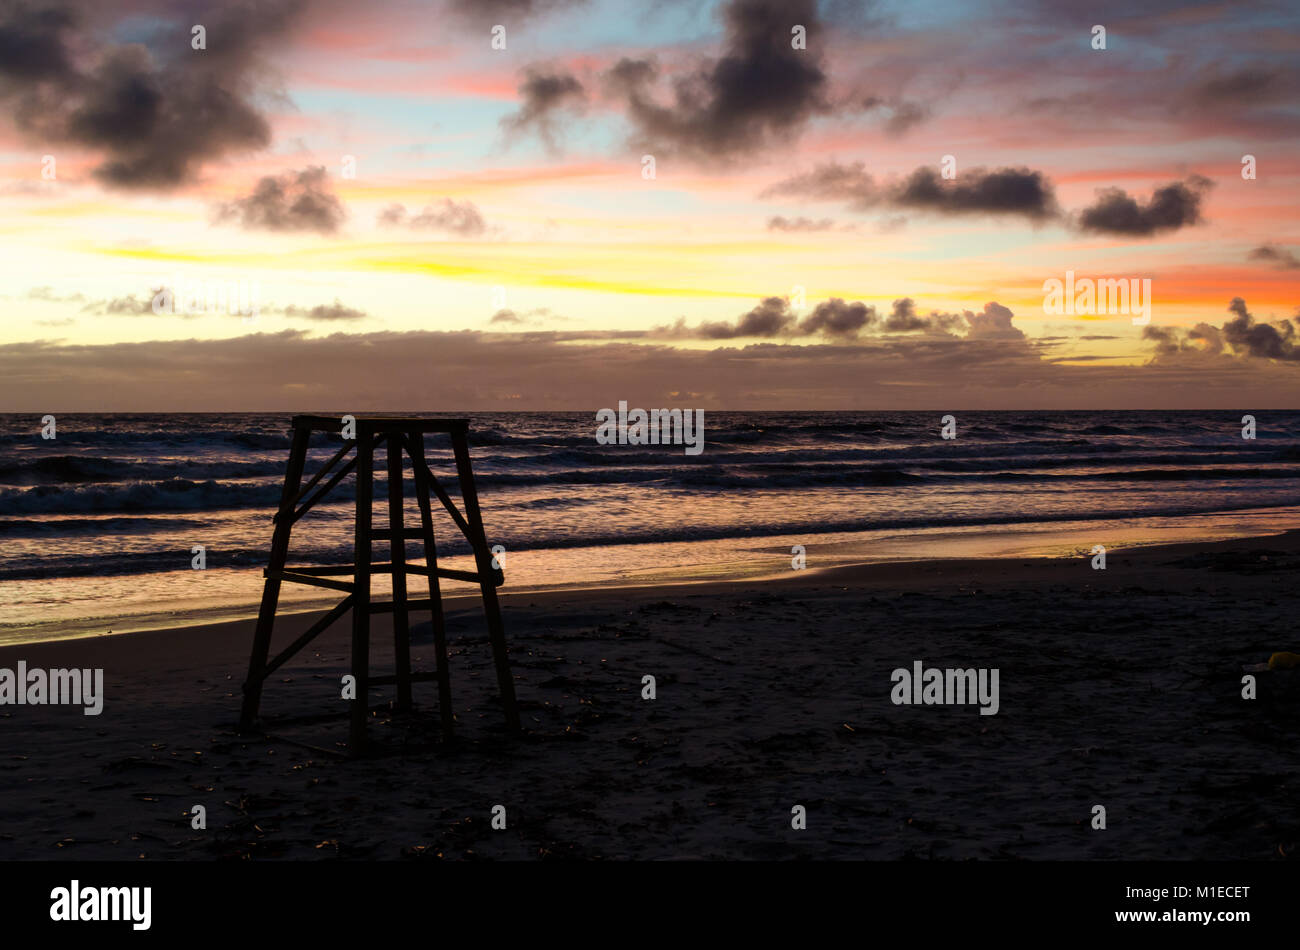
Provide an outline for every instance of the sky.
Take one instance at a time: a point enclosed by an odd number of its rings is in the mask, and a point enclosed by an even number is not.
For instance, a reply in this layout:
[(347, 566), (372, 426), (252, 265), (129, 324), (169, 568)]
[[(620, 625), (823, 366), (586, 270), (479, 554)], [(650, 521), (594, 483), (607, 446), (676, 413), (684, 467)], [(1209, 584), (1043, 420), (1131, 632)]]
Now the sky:
[(1300, 10), (1294, 3), (946, 2), (596, 0), (287, 0), (0, 0), (0, 411), (449, 410), (590, 410), (619, 404), (734, 409), (1300, 408)]

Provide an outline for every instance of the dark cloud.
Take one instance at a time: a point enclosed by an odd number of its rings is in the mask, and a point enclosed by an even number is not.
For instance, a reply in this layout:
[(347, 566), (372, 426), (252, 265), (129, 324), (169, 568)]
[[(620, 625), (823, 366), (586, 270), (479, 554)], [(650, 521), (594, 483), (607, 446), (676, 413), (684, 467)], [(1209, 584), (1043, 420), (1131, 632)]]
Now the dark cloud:
[(951, 181), (944, 180), (933, 167), (920, 166), (903, 180), (879, 185), (866, 171), (861, 161), (846, 165), (832, 162), (786, 179), (766, 189), (759, 197), (799, 197), (815, 200), (845, 201), (849, 210), (867, 210), (879, 205), (900, 209), (947, 215), (1020, 215), (1039, 222), (1060, 214), (1052, 185), (1042, 173), (1025, 168), (970, 169)]
[(891, 312), (882, 323), (882, 327), (887, 330), (897, 332), (904, 332), (923, 329), (927, 327), (926, 319), (916, 316), (914, 301), (910, 298), (903, 298), (893, 301)]
[(1223, 339), (1236, 351), (1252, 357), (1289, 361), (1300, 361), (1300, 349), (1296, 343), (1296, 327), (1290, 320), (1286, 319), (1273, 323), (1257, 323), (1241, 297), (1235, 297), (1227, 308), (1236, 316), (1222, 326)]
[(800, 332), (807, 334), (823, 333), (836, 337), (854, 337), (877, 318), (874, 308), (858, 302), (849, 303), (839, 298), (831, 298), (817, 305), (811, 314), (800, 323)]
[(742, 316), (733, 324), (719, 321), (701, 323), (692, 334), (705, 339), (727, 339), (739, 337), (772, 337), (790, 330), (796, 319), (787, 299), (773, 296), (766, 298), (757, 306)]
[(278, 176), (264, 176), (250, 195), (219, 206), (214, 214), (218, 222), (237, 220), (244, 229), (280, 231), (314, 231), (324, 234), (335, 233), (346, 216), (340, 201), (330, 190), (324, 167), (317, 166)]
[(918, 168), (900, 184), (892, 189), (888, 200), (897, 207), (949, 215), (972, 214), (1006, 214), (1021, 215), (1034, 220), (1046, 220), (1059, 214), (1052, 186), (1042, 173), (1025, 168), (1004, 168), (990, 171), (977, 167), (960, 174), (952, 181), (945, 181), (933, 167), (923, 166)]
[(551, 150), (557, 147), (555, 128), (557, 116), (563, 109), (579, 107), (585, 102), (586, 92), (580, 81), (570, 74), (539, 67), (531, 67), (525, 71), (525, 77), (519, 88), (521, 104), (517, 112), (502, 118), (501, 125), (510, 133), (521, 133), (533, 129)]
[(1194, 359), (1231, 354), (1240, 357), (1284, 363), (1300, 363), (1300, 341), (1295, 323), (1287, 318), (1270, 324), (1257, 322), (1242, 298), (1236, 296), (1227, 308), (1234, 316), (1219, 327), (1202, 322), (1189, 330), (1173, 327), (1144, 327), (1143, 339), (1154, 342), (1155, 359)]
[[(605, 77), (610, 90), (623, 101), (638, 144), (651, 153), (679, 152), (699, 160), (735, 159), (774, 144), (787, 145), (813, 116), (830, 112), (815, 0), (732, 0), (722, 9), (726, 33), (722, 55), (687, 71), (674, 71), (668, 98), (655, 93), (660, 71), (654, 60), (622, 60)], [(792, 27), (802, 25), (807, 33), (807, 49), (792, 49)]]
[(1276, 269), (1287, 270), (1300, 269), (1300, 258), (1291, 250), (1271, 244), (1267, 244), (1252, 249), (1248, 255), (1248, 259), (1262, 261), (1272, 264)]
[[(890, 314), (882, 318), (879, 325), (882, 330), (888, 332), (909, 332), (920, 331), (932, 334), (949, 334), (968, 327), (962, 315), (932, 311), (926, 316), (918, 315), (912, 298), (901, 298), (893, 301)], [(964, 313), (969, 317), (970, 311)]]
[(417, 230), (437, 230), (468, 237), (479, 236), (486, 232), (487, 226), (482, 214), (474, 203), (468, 200), (457, 202), (445, 197), (439, 202), (429, 204), (418, 215), (408, 216), (405, 207), (399, 204), (391, 204), (380, 213), (378, 220), (382, 225), (403, 226)]
[(947, 313), (932, 311), (927, 315), (918, 314), (912, 298), (895, 299), (888, 314), (879, 314), (872, 305), (832, 297), (820, 303), (801, 322), (787, 298), (767, 297), (756, 307), (733, 322), (706, 321), (692, 327), (681, 318), (674, 325), (657, 327), (648, 334), (652, 337), (720, 340), (744, 338), (803, 337), (818, 335), (847, 340), (869, 331), (875, 334), (919, 334), (935, 338), (963, 336), (970, 339), (1019, 342), (1024, 340), (1023, 333), (1011, 325), (1012, 311), (996, 303), (987, 303), (982, 312)]
[(1160, 232), (1175, 230), (1202, 222), (1201, 202), (1205, 194), (1212, 186), (1212, 181), (1201, 176), (1194, 175), (1183, 181), (1175, 182), (1155, 190), (1149, 202), (1142, 204), (1121, 189), (1111, 188), (1102, 190), (1094, 204), (1079, 214), (1078, 225), (1081, 230), (1096, 233), (1135, 236), (1150, 236)]
[(814, 232), (831, 230), (834, 226), (834, 222), (830, 219), (813, 220), (805, 217), (787, 218), (780, 216), (773, 216), (768, 219), (767, 229), (771, 231), (798, 232)]
[[(268, 49), (284, 37), (307, 0), (245, 0), (203, 9), (202, 16), (160, 6), (147, 14), (162, 21), (153, 47), (107, 41), (108, 31), (93, 29), (92, 18), (103, 11), (67, 0), (9, 0), (0, 5), (0, 99), (10, 103), (18, 129), (33, 139), (95, 150), (104, 156), (93, 174), (103, 182), (119, 187), (168, 189), (193, 180), (204, 163), (270, 144), (270, 128), (254, 101), (265, 89)], [(207, 29), (207, 49), (191, 49), (190, 25), (199, 18)]]
[(47, 80), (57, 81), (74, 73), (67, 45), (76, 21), (72, 6), (8, 2), (0, 6), (0, 77), (28, 82)]

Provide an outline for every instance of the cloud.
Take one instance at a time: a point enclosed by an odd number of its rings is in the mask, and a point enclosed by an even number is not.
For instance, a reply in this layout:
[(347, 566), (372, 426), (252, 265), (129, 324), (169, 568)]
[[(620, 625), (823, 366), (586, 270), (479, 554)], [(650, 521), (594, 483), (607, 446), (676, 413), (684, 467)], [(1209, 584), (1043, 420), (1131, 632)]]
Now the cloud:
[[(919, 331), (929, 334), (953, 334), (968, 327), (962, 314), (944, 313), (932, 310), (927, 316), (918, 315), (912, 298), (901, 298), (893, 301), (890, 313), (880, 319), (879, 327), (883, 332), (898, 333), (907, 333)], [(965, 311), (966, 316), (970, 315), (970, 311)]]
[(94, 300), (86, 303), (80, 312), (101, 315), (153, 315), (152, 305), (153, 297), (138, 298), (133, 295), (127, 295), (122, 297)]
[(945, 180), (930, 166), (920, 166), (904, 179), (886, 184), (876, 183), (861, 161), (846, 165), (832, 162), (778, 182), (763, 191), (759, 197), (799, 197), (815, 200), (845, 201), (850, 210), (868, 210), (876, 206), (946, 215), (1020, 215), (1035, 221), (1044, 221), (1058, 216), (1059, 212), (1052, 184), (1042, 173), (1025, 168), (971, 169), (951, 181)]
[(79, 303), (85, 300), (84, 294), (78, 293), (67, 296), (58, 296), (52, 287), (46, 285), (30, 289), (26, 295), (26, 299), (46, 302), (61, 303)]
[(535, 16), (541, 16), (567, 8), (583, 5), (587, 0), (450, 0), (449, 8), (463, 18), (475, 23), (504, 24), (509, 29), (511, 20), (519, 21)]
[(0, 75), (13, 79), (25, 81), (61, 80), (74, 72), (66, 41), (76, 22), (72, 6), (5, 3), (0, 9)]
[(703, 322), (693, 333), (704, 339), (728, 339), (736, 337), (772, 337), (788, 330), (794, 323), (796, 318), (787, 299), (773, 296), (766, 298), (757, 306), (739, 318), (734, 325), (724, 322)]
[(800, 323), (799, 330), (805, 334), (823, 333), (836, 337), (852, 337), (875, 320), (876, 316), (874, 308), (858, 302), (848, 303), (839, 298), (831, 298), (817, 305), (811, 314)]
[(787, 218), (780, 216), (773, 216), (768, 219), (767, 229), (771, 231), (798, 232), (814, 232), (830, 230), (834, 227), (834, 222), (830, 219), (813, 220), (805, 217)]
[(968, 339), (979, 339), (1024, 340), (1024, 333), (1012, 325), (1013, 314), (1011, 310), (995, 302), (987, 302), (980, 313), (973, 314), (969, 311), (964, 311), (964, 316), (969, 326)]
[(1142, 339), (1154, 343), (1153, 361), (1167, 362), (1174, 361), (1184, 362), (1216, 357), (1223, 351), (1222, 335), (1218, 328), (1202, 323), (1190, 330), (1174, 327), (1148, 325), (1143, 328)]
[[(722, 10), (726, 35), (720, 57), (700, 62), (692, 69), (674, 71), (667, 99), (653, 89), (660, 77), (659, 65), (652, 59), (623, 59), (605, 75), (608, 88), (623, 101), (637, 143), (652, 153), (677, 152), (699, 160), (731, 160), (776, 145), (787, 147), (812, 117), (831, 111), (818, 39), (821, 32), (815, 0), (730, 0)], [(802, 25), (807, 32), (807, 49), (792, 48), (792, 27)]]
[(1222, 326), (1224, 340), (1236, 351), (1252, 357), (1289, 361), (1300, 361), (1300, 348), (1296, 344), (1296, 327), (1290, 320), (1286, 319), (1273, 323), (1257, 323), (1241, 297), (1234, 297), (1228, 308), (1236, 316)]
[(949, 215), (980, 214), (1006, 214), (1021, 215), (1034, 220), (1046, 220), (1059, 214), (1052, 186), (1042, 173), (1025, 168), (1004, 168), (988, 171), (982, 168), (975, 168), (960, 174), (952, 181), (944, 181), (933, 167), (923, 166), (918, 168), (903, 182), (892, 189), (888, 200), (897, 207)]
[[(489, 323), (493, 325), (499, 324), (522, 325), (542, 323), (546, 319), (563, 319), (545, 307), (538, 307), (521, 314), (511, 309), (500, 309), (491, 318)], [(594, 338), (607, 338), (607, 334), (598, 334)]]
[(1173, 327), (1144, 327), (1143, 338), (1154, 343), (1154, 360), (1199, 359), (1231, 354), (1241, 358), (1300, 364), (1300, 343), (1297, 336), (1297, 327), (1291, 320), (1285, 319), (1272, 323), (1258, 323), (1241, 297), (1234, 297), (1227, 308), (1235, 316), (1218, 327), (1202, 322), (1190, 330)]
[(1183, 181), (1174, 182), (1156, 189), (1148, 203), (1142, 204), (1117, 187), (1101, 190), (1096, 202), (1078, 214), (1078, 226), (1081, 230), (1095, 233), (1136, 236), (1150, 236), (1163, 231), (1171, 231), (1201, 223), (1201, 201), (1213, 183), (1203, 176), (1194, 175)]
[(1279, 71), (1254, 67), (1248, 67), (1234, 72), (1213, 75), (1199, 83), (1192, 92), (1192, 97), (1199, 102), (1209, 104), (1230, 104), (1253, 103), (1281, 89), (1283, 77)]
[(587, 334), (446, 332), (429, 331), (310, 334), (300, 329), (230, 338), (162, 340), (109, 344), (39, 341), (0, 345), (0, 403), (17, 412), (43, 412), (55, 404), (72, 411), (154, 411), (163, 404), (175, 411), (305, 411), (321, 405), (343, 405), (355, 412), (388, 410), (394, 392), (407, 404), (453, 405), (464, 410), (571, 409), (590, 413), (609, 404), (611, 392), (633, 405), (673, 405), (673, 391), (697, 393), (696, 406), (721, 409), (926, 410), (1023, 408), (1027, 403), (1046, 409), (1272, 405), (1295, 405), (1297, 365), (1241, 360), (1188, 364), (1165, 362), (1135, 366), (1053, 364), (1027, 345), (952, 336), (870, 335), (854, 342), (801, 345), (767, 341), (739, 347), (725, 340), (713, 348), (675, 347), (662, 342), (603, 341)]
[(125, 188), (169, 189), (194, 180), (204, 163), (269, 145), (271, 135), (267, 120), (256, 105), (268, 74), (267, 49), (282, 39), (299, 16), (306, 0), (246, 0), (203, 9), (202, 21), (207, 29), (207, 50), (192, 50), (188, 39), (192, 15), (158, 6), (147, 14), (164, 23), (154, 34), (170, 41), (151, 48), (141, 44), (109, 42), (90, 25), (104, 11), (67, 0), (8, 0), (0, 5), (0, 100), (8, 100), (18, 129), (30, 139), (44, 143), (65, 143), (98, 151), (103, 157), (93, 174), (104, 183)]
[(391, 204), (381, 212), (378, 219), (381, 224), (393, 226), (403, 226), (416, 230), (437, 230), (468, 237), (479, 236), (486, 232), (487, 226), (482, 214), (474, 203), (468, 200), (458, 202), (445, 197), (441, 202), (427, 205), (420, 214), (408, 217), (405, 207), (400, 204)]
[(882, 328), (890, 331), (901, 332), (923, 329), (927, 326), (926, 319), (916, 316), (914, 301), (910, 298), (902, 298), (894, 301), (890, 313), (882, 322)]
[(880, 201), (880, 193), (874, 180), (865, 170), (865, 164), (859, 161), (848, 165), (832, 162), (814, 167), (811, 171), (795, 175), (770, 186), (760, 194), (759, 198), (782, 197), (799, 197), (815, 200), (832, 200), (848, 202), (848, 207), (853, 210), (865, 210)]
[(900, 137), (912, 128), (930, 117), (930, 109), (920, 103), (894, 98), (887, 100), (877, 96), (870, 96), (863, 103), (863, 108), (870, 110), (880, 110), (886, 117), (884, 128), (886, 133), (892, 137)]
[(854, 339), (866, 331), (876, 334), (919, 334), (932, 337), (962, 337), (974, 340), (1022, 342), (1025, 338), (1022, 332), (1011, 325), (1012, 311), (994, 302), (987, 303), (982, 312), (947, 313), (932, 311), (927, 315), (918, 314), (912, 298), (894, 299), (890, 313), (881, 315), (874, 306), (832, 297), (816, 305), (801, 321), (787, 298), (771, 296), (735, 321), (707, 321), (689, 327), (682, 318), (672, 325), (656, 327), (646, 335), (651, 337), (720, 340), (744, 338), (807, 337), (818, 335), (845, 340)]
[(586, 92), (580, 81), (571, 74), (539, 67), (529, 67), (525, 72), (525, 78), (518, 90), (522, 102), (517, 112), (502, 118), (501, 125), (511, 134), (535, 130), (546, 146), (553, 151), (558, 147), (555, 129), (558, 114), (564, 109), (581, 107), (586, 99)]
[(290, 305), (284, 308), (282, 312), (286, 317), (300, 317), (315, 321), (331, 322), (336, 321), (353, 321), (363, 319), (368, 316), (365, 312), (343, 305), (337, 297), (332, 304), (314, 306), (309, 309)]
[(215, 216), (218, 222), (237, 220), (243, 228), (253, 230), (288, 231), (314, 231), (324, 234), (335, 233), (345, 218), (345, 213), (339, 199), (330, 191), (324, 166), (316, 166), (278, 176), (264, 176), (250, 195), (218, 206)]
[(1277, 269), (1284, 270), (1300, 269), (1300, 258), (1291, 250), (1271, 244), (1265, 244), (1252, 249), (1248, 255), (1248, 259), (1268, 262)]

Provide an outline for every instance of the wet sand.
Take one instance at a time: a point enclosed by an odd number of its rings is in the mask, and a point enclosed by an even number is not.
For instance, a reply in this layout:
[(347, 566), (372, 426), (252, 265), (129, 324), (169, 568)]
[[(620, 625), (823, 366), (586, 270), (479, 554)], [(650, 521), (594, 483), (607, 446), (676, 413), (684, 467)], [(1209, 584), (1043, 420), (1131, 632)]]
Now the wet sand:
[[(1300, 780), (1300, 670), (1260, 672), (1257, 700), (1242, 700), (1242, 667), (1300, 647), (1296, 624), (1300, 532), (1272, 537), (1110, 552), (1107, 571), (1093, 571), (1087, 558), (924, 561), (792, 573), (784, 579), (577, 592), (503, 594), (507, 634), (526, 735), (506, 737), (481, 612), (474, 601), (457, 601), (450, 614), (456, 742), (438, 745), (435, 684), (416, 684), (416, 716), (372, 716), (373, 758), (346, 760), (346, 703), (338, 697), (350, 640), (347, 616), (275, 674), (266, 686), (263, 712), (269, 737), (235, 733), (252, 621), (3, 648), (0, 667), (104, 667), (107, 699), (101, 716), (84, 716), (80, 707), (0, 706), (0, 859), (449, 858), (1280, 859), (1300, 845), (1294, 792)], [(999, 669), (999, 712), (982, 717), (976, 705), (894, 705), (891, 672), (920, 660), (927, 666)], [(427, 615), (417, 614), (412, 650), (418, 669), (433, 665)], [(372, 671), (391, 670), (391, 632), (375, 617)], [(275, 650), (305, 629), (315, 615), (292, 615), (278, 623)], [(337, 719), (287, 726), (284, 717), (332, 712)], [(207, 809), (207, 829), (193, 829), (188, 814), (195, 803)], [(794, 805), (807, 808), (807, 830), (790, 828)], [(1106, 830), (1091, 828), (1094, 805), (1106, 807)], [(494, 805), (505, 805), (506, 829), (490, 827)], [(646, 675), (655, 676), (656, 699), (641, 698)]]

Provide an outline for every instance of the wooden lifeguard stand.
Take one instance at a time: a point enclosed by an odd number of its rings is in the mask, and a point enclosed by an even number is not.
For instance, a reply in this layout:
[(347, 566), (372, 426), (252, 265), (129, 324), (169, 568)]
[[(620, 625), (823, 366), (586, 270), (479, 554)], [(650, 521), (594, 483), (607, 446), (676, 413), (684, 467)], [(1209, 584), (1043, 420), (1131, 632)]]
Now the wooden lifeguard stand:
[[(469, 581), (480, 585), (507, 728), (519, 731), (519, 717), (496, 589), (505, 581), (487, 546), (467, 443), (469, 420), (375, 416), (354, 417), (355, 433), (305, 486), (301, 485), (310, 437), (315, 432), (343, 433), (344, 418), (300, 414), (294, 417), (291, 451), (275, 526), (262, 600), (254, 636), (240, 719), (240, 732), (255, 730), (263, 684), (271, 674), (350, 609), (352, 616), (351, 670), (356, 682), (356, 697), (351, 703), (349, 753), (356, 755), (364, 751), (370, 686), (397, 685), (396, 708), (408, 711), (412, 705), (411, 682), (437, 679), (441, 734), (450, 740), (453, 726), (444, 619), (439, 582), (441, 578)], [(354, 562), (352, 566), (286, 568), (292, 527), (355, 468), (356, 475)], [(300, 583), (344, 592), (345, 598), (273, 659), (268, 657), (281, 583)], [(430, 496), (436, 496), (471, 546), (477, 563), (475, 573), (438, 567)], [(425, 433), (449, 433), (465, 512), (461, 514), (424, 459)], [(370, 615), (392, 612), (396, 668), (393, 675), (369, 676)], [(409, 611), (431, 610), (437, 669), (431, 672), (411, 671)], [(388, 528), (376, 528), (371, 524), (375, 452), (386, 446), (388, 489)], [(403, 452), (411, 461), (421, 526), (409, 529), (403, 522)], [(392, 576), (392, 602), (371, 601), (371, 579), (375, 574)], [(407, 599), (407, 575), (427, 576), (429, 599)], [(423, 540), (427, 567), (406, 562), (406, 540)], [(386, 540), (390, 543), (390, 561), (372, 563), (372, 542)], [(326, 474), (330, 478), (311, 495)], [(352, 574), (350, 582), (335, 577)]]

